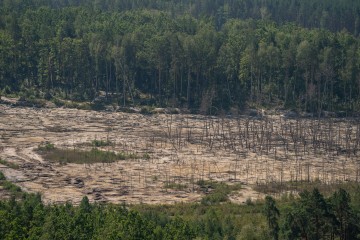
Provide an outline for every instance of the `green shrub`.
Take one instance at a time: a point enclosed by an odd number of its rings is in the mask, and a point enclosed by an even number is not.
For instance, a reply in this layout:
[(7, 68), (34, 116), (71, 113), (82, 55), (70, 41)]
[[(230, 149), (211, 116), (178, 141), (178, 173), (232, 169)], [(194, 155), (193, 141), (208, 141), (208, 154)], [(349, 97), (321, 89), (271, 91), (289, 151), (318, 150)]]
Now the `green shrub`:
[(208, 205), (217, 204), (219, 203), (228, 201), (228, 195), (233, 191), (239, 190), (241, 189), (241, 185), (240, 184), (230, 185), (223, 183), (200, 180), (197, 183), (202, 191), (206, 194), (201, 201), (202, 204)]
[(254, 204), (251, 198), (247, 198), (245, 204), (251, 206), (249, 205), (254, 205)]
[(0, 171), (0, 180), (6, 180), (6, 178), (4, 174)]
[(148, 153), (144, 153), (143, 156), (144, 159), (149, 160), (151, 158), (149, 154)]

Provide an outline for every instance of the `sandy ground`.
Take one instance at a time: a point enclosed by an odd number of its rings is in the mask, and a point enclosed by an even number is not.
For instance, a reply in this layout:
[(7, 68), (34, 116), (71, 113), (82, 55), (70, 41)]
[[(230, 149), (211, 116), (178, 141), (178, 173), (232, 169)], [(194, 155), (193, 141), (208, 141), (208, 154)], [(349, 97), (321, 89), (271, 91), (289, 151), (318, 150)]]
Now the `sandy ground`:
[[(244, 116), (237, 118), (222, 118), (180, 114), (176, 115), (163, 114), (147, 115), (116, 112), (101, 112), (56, 108), (52, 109), (14, 108), (7, 105), (0, 105), (0, 158), (21, 165), (20, 169), (16, 170), (0, 165), (1, 170), (7, 178), (29, 192), (41, 192), (45, 203), (63, 203), (67, 201), (77, 204), (86, 194), (91, 201), (119, 203), (123, 202), (132, 203), (165, 204), (200, 201), (203, 194), (195, 183), (199, 180), (223, 181), (229, 184), (242, 183), (243, 189), (230, 195), (230, 201), (242, 203), (249, 199), (255, 200), (265, 197), (251, 188), (256, 184), (277, 181), (307, 181), (318, 180), (328, 183), (342, 181), (357, 181), (359, 173), (359, 154), (357, 150), (359, 141), (359, 124), (351, 120), (322, 121), (285, 119), (278, 115), (270, 115), (263, 119), (256, 119)], [(146, 153), (150, 155), (150, 159), (127, 160), (109, 164), (69, 164), (63, 165), (48, 162), (34, 151), (41, 143), (50, 142), (61, 148), (79, 149), (88, 148), (88, 143), (95, 139), (112, 141), (115, 146), (103, 147), (104, 150), (136, 153), (141, 156)], [(167, 189), (163, 187), (171, 182), (186, 185), (184, 190)]]

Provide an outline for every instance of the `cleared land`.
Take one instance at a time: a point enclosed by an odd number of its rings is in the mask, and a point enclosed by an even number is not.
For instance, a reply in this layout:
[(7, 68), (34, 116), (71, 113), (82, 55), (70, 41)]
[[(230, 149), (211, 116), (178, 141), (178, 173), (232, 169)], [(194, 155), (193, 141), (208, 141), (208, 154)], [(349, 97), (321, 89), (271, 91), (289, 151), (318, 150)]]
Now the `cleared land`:
[[(25, 191), (42, 193), (44, 201), (48, 203), (59, 203), (70, 201), (77, 204), (85, 194), (93, 201), (139, 203), (147, 203), (151, 204), (200, 201), (208, 190), (204, 191), (203, 186), (197, 184), (200, 180), (223, 182), (230, 185), (241, 183), (242, 188), (230, 194), (230, 201), (243, 202), (250, 198), (254, 200), (264, 196), (253, 190), (253, 186), (275, 182), (282, 183), (293, 181), (320, 181), (327, 184), (349, 181), (358, 181), (360, 172), (359, 156), (360, 136), (360, 122), (356, 119), (287, 119), (276, 113), (261, 117), (240, 116), (231, 118), (181, 114), (177, 115), (163, 114), (145, 115), (133, 113), (113, 112), (100, 112), (81, 110), (56, 108), (52, 109), (14, 108), (7, 105), (0, 105), (0, 158), (9, 164), (0, 164), (0, 169), (9, 180), (15, 183)], [(54, 161), (53, 156), (41, 153), (37, 148), (47, 143), (53, 144), (63, 157), (70, 155), (81, 158), (78, 164), (68, 161)], [(128, 157), (119, 157), (98, 163), (86, 163), (86, 153), (92, 152), (94, 141), (98, 150)]]

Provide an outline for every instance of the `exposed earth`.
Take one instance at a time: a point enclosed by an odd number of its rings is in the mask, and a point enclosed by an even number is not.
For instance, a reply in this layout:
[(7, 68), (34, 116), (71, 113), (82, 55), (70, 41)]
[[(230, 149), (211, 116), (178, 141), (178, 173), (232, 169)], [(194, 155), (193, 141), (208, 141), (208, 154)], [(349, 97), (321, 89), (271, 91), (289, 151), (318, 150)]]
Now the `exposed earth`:
[[(137, 113), (105, 112), (59, 108), (40, 108), (12, 107), (8, 105), (0, 105), (0, 159), (20, 165), (18, 170), (0, 164), (0, 169), (9, 180), (15, 183), (27, 192), (40, 192), (45, 203), (62, 203), (69, 201), (75, 204), (80, 202), (83, 196), (87, 195), (91, 201), (121, 203), (171, 204), (177, 202), (195, 202), (200, 200), (204, 194), (196, 183), (199, 179), (223, 182), (229, 184), (242, 183), (242, 189), (229, 197), (232, 202), (242, 203), (249, 199), (256, 200), (265, 196), (253, 190), (252, 186), (261, 183), (295, 181), (312, 181), (319, 180), (325, 183), (332, 183), (342, 181), (357, 181), (359, 174), (359, 122), (355, 119), (287, 119), (277, 113), (269, 114), (264, 117), (241, 116), (233, 117), (214, 117), (185, 114), (161, 114), (145, 115)], [(89, 149), (89, 143), (95, 139), (112, 141), (113, 145), (101, 148), (110, 151), (122, 151), (150, 156), (149, 158), (122, 160), (113, 163), (81, 164), (63, 164), (46, 161), (36, 150), (40, 144), (47, 142), (53, 143), (57, 148), (80, 149)], [(164, 187), (172, 183), (186, 187), (177, 190)]]

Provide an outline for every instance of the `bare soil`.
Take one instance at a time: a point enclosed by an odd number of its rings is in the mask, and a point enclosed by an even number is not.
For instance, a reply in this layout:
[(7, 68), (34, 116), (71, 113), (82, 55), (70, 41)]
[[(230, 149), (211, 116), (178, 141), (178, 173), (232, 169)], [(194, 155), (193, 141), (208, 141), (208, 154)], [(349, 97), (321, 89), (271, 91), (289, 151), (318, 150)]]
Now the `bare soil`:
[[(210, 117), (186, 114), (173, 115), (167, 114), (144, 115), (135, 113), (111, 112), (101, 112), (61, 108), (43, 109), (15, 107), (0, 104), (0, 158), (20, 165), (19, 169), (14, 170), (0, 164), (1, 170), (7, 178), (29, 192), (41, 192), (45, 203), (63, 203), (69, 201), (75, 204), (79, 203), (86, 194), (92, 202), (170, 204), (178, 202), (195, 202), (200, 200), (203, 194), (196, 184), (197, 180), (209, 180), (243, 184), (243, 189), (230, 195), (230, 201), (243, 203), (250, 198), (254, 200), (265, 197), (252, 189), (253, 185), (266, 182), (307, 181), (319, 180), (325, 183), (332, 183), (342, 181), (358, 181), (359, 172), (359, 153), (358, 149), (360, 134), (358, 121), (353, 119), (286, 119), (277, 114), (269, 115), (260, 119), (244, 116), (234, 118), (226, 117)], [(50, 162), (40, 156), (35, 150), (41, 143), (50, 142), (59, 148), (86, 149), (94, 139), (111, 141), (114, 145), (101, 148), (102, 150), (123, 151), (140, 155), (149, 154), (151, 159), (123, 160), (107, 164), (62, 164)], [(163, 186), (170, 183), (186, 185), (182, 190), (168, 189)]]

